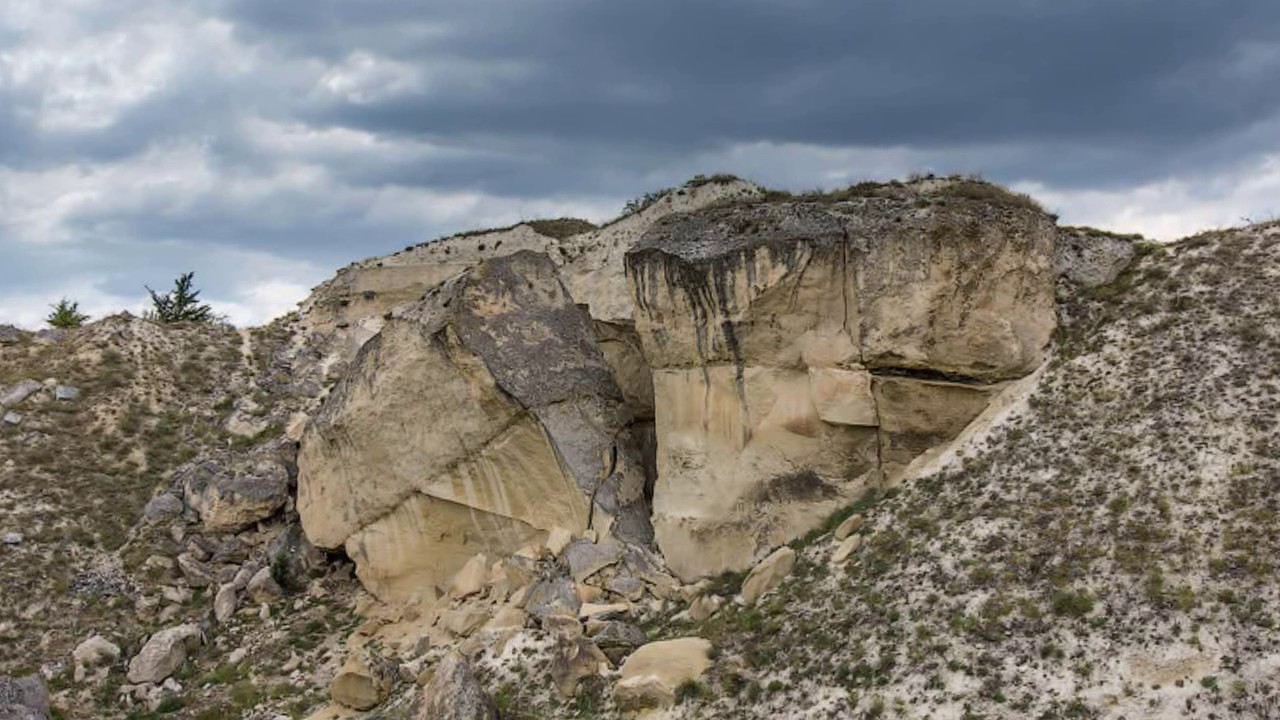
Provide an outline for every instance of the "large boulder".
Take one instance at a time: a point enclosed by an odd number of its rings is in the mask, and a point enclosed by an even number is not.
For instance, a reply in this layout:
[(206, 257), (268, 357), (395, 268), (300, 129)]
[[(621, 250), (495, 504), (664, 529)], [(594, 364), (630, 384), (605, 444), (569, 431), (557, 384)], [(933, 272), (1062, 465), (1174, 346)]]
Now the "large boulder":
[(625, 258), (634, 308), (635, 328), (654, 374), (658, 476), (653, 503), (656, 538), (672, 569), (686, 581), (749, 566), (773, 548), (806, 533), (834, 511), (889, 480), (922, 451), (955, 437), (982, 409), (1001, 382), (1026, 375), (1040, 364), (1055, 325), (1053, 259), (1056, 230), (1051, 217), (1022, 203), (975, 201), (939, 182), (888, 196), (722, 206), (660, 220)]
[(151, 636), (140, 651), (129, 663), (127, 676), (130, 683), (160, 683), (179, 669), (185, 661), (189, 652), (197, 648), (202, 640), (202, 634), (198, 626), (191, 624), (185, 624), (157, 632)]
[(485, 262), (427, 294), (420, 303), (392, 321), (361, 350), (350, 373), (337, 386), (305, 432), (299, 457), (298, 508), (306, 534), (316, 546), (347, 549), (366, 588), (384, 600), (407, 600), (427, 587), (443, 585), (476, 553), (501, 557), (533, 542), (541, 542), (555, 526), (579, 532), (589, 527), (642, 543), (651, 539), (643, 466), (628, 427), (632, 417), (595, 341), (591, 320), (566, 292), (549, 257), (522, 252)]
[(655, 707), (668, 707), (675, 703), (677, 689), (686, 683), (699, 681), (710, 665), (711, 644), (702, 638), (687, 637), (646, 644), (633, 652), (622, 665), (613, 696), (619, 707), (626, 709), (639, 709)]
[(455, 650), (443, 657), (436, 667), (429, 683), (422, 688), (415, 716), (415, 720), (498, 720), (499, 716), (496, 705), (479, 684), (465, 658)]
[(399, 667), (395, 662), (376, 654), (362, 650), (358, 650), (349, 655), (343, 666), (330, 685), (330, 697), (340, 705), (357, 710), (369, 710), (380, 704), (390, 696), (399, 677)]
[(175, 471), (175, 482), (182, 490), (186, 505), (198, 514), (205, 529), (211, 531), (234, 531), (270, 517), (284, 507), (289, 498), (289, 476), (287, 466), (271, 453), (259, 452), (242, 458), (228, 454), (198, 459)]

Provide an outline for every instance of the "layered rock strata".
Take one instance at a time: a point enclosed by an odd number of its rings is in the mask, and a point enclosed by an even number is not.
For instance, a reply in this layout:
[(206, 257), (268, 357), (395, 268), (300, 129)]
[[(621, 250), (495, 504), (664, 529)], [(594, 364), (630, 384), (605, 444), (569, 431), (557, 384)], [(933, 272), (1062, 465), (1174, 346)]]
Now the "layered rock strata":
[(1026, 375), (1040, 363), (1054, 327), (1054, 223), (1034, 209), (959, 199), (866, 197), (840, 202), (778, 202), (716, 208), (668, 217), (655, 225), (626, 257), (626, 270), (635, 309), (635, 328), (653, 374), (658, 479), (654, 492), (654, 523), (658, 542), (671, 568), (685, 580), (745, 568), (773, 548), (805, 533), (830, 513), (884, 482), (924, 450), (953, 438), (979, 412), (1002, 381)]
[(590, 316), (569, 297), (551, 260), (543, 254), (522, 252), (485, 262), (434, 289), (369, 341), (307, 430), (300, 449), (298, 509), (308, 536), (320, 547), (346, 547), (366, 587), (384, 600), (410, 601), (446, 581), (478, 552), (504, 556), (560, 527), (576, 532), (588, 529), (644, 544), (651, 539), (643, 468), (630, 427), (631, 415), (596, 340)]

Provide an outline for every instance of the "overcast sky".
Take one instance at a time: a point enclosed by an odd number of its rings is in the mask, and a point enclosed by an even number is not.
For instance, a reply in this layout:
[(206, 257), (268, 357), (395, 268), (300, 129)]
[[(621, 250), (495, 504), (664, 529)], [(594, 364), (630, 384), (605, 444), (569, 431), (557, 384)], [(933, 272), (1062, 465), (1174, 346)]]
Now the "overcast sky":
[(1141, 232), (1161, 240), (1280, 214), (1280, 4), (1275, 0), (408, 0), (0, 0), (0, 321), (37, 326), (50, 303), (66, 295), (94, 314), (142, 306), (144, 283), (161, 288), (189, 269), (218, 309), (242, 325), (280, 315), (342, 264), (456, 231), (546, 216), (612, 217), (629, 197), (703, 173), (732, 172), (768, 185), (801, 190), (924, 171), (977, 173), (1033, 193), (1066, 222)]

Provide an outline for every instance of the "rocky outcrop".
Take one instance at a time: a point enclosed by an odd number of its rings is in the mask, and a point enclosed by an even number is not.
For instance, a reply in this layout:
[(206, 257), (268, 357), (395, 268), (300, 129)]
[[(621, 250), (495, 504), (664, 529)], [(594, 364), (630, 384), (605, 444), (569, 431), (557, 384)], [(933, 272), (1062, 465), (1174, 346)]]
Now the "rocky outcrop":
[(859, 197), (841, 201), (779, 202), (721, 207), (664, 218), (625, 258), (638, 335), (654, 375), (657, 447), (654, 523), (659, 544), (671, 567), (685, 580), (745, 568), (773, 548), (806, 532), (832, 512), (893, 476), (916, 455), (955, 436), (980, 411), (1000, 382), (1027, 374), (1041, 362), (1055, 324), (1053, 255), (1056, 229), (1048, 215), (1030, 208), (920, 192), (909, 197)]
[(1120, 272), (1132, 262), (1135, 254), (1135, 244), (1141, 240), (1141, 236), (1123, 235), (1080, 227), (1064, 227), (1059, 230), (1054, 258), (1055, 272), (1069, 282), (1084, 287), (1093, 287), (1106, 284), (1116, 279)]
[(590, 319), (567, 293), (550, 258), (525, 251), (483, 263), (433, 291), (364, 346), (350, 374), (336, 388), (305, 434), (300, 451), (298, 509), (309, 538), (321, 548), (345, 546), (367, 588), (383, 599), (406, 600), (449, 579), (476, 553), (505, 556), (559, 526), (577, 532), (589, 528), (644, 543), (651, 538), (643, 468), (628, 428), (632, 416), (595, 341)]

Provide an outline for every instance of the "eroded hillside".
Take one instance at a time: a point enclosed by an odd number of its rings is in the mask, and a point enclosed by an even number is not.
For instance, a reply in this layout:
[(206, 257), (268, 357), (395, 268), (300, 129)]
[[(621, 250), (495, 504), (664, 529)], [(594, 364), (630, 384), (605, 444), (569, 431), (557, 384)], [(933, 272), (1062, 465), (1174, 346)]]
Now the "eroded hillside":
[(346, 267), (289, 317), (250, 332), (113, 317), (69, 333), (0, 332), (0, 535), (0, 714), (31, 700), (35, 673), (60, 717), (436, 718), (783, 717), (1277, 717), (1280, 638), (1275, 632), (1280, 386), (1280, 224), (1217, 232), (1162, 246), (1084, 228), (1060, 228), (1033, 200), (969, 178), (926, 178), (795, 197), (719, 175), (643, 199), (612, 224), (544, 220), (422, 244)]
[(677, 615), (653, 622), (665, 634), (707, 636), (721, 652), (706, 683), (690, 693), (679, 717), (1277, 717), (1280, 636), (1276, 631), (1280, 451), (1275, 430), (1280, 411), (1280, 224), (1208, 233), (1167, 246), (1143, 245), (1138, 260), (1112, 283), (1081, 292), (1070, 300), (1054, 354), (1033, 390), (995, 427), (972, 437), (953, 457), (863, 506), (859, 546), (844, 563), (831, 562), (839, 543), (826, 534), (803, 541), (793, 577), (755, 609), (729, 604), (723, 614), (699, 624)]

